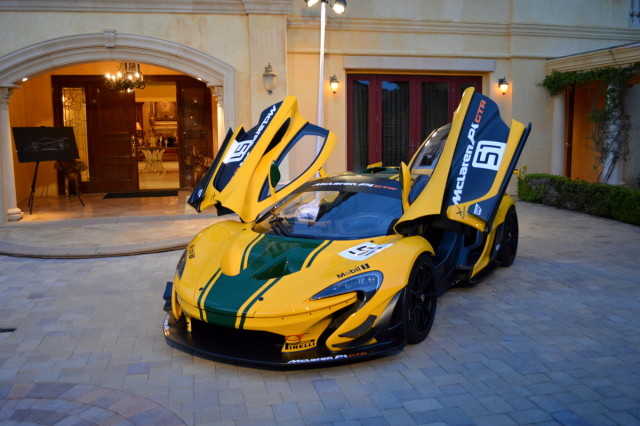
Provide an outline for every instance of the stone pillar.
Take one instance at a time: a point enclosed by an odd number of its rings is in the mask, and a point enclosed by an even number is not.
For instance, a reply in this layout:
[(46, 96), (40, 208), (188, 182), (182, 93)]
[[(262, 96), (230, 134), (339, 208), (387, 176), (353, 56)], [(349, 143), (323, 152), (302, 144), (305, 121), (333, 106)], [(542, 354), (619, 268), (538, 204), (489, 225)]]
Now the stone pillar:
[(216, 109), (217, 107), (217, 127), (215, 130), (217, 134), (217, 138), (218, 144), (217, 149), (219, 149), (225, 138), (227, 130), (225, 127), (224, 104), (224, 91), (222, 86), (210, 86), (210, 91), (211, 89), (216, 97), (217, 101)]
[(2, 213), (2, 223), (9, 221), (18, 221), (23, 218), (23, 213), (17, 206), (15, 183), (15, 174), (14, 170), (11, 131), (9, 108), (9, 101), (12, 95), (13, 88), (7, 87), (0, 87), (0, 164), (2, 180), (0, 202), (0, 206)]
[(565, 147), (566, 143), (565, 139), (566, 133), (566, 102), (564, 93), (553, 98), (553, 112), (551, 138), (551, 168), (550, 172), (554, 175), (563, 176), (565, 172), (565, 155), (566, 151)]

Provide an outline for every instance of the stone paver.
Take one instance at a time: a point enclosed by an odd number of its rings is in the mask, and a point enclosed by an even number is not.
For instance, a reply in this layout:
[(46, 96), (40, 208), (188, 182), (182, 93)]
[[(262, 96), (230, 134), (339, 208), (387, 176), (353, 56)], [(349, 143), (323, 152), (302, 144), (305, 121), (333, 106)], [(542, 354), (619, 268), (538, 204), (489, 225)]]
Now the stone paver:
[(518, 257), (512, 268), (500, 269), (474, 288), (454, 289), (441, 297), (433, 330), (422, 344), (407, 347), (397, 355), (349, 365), (293, 371), (274, 371), (197, 358), (167, 346), (162, 335), (164, 282), (171, 279), (180, 251), (122, 257), (83, 259), (39, 259), (0, 257), (0, 424), (52, 422), (74, 423), (267, 425), (272, 424), (370, 424), (375, 425), (442, 424), (514, 425), (518, 424), (640, 424), (640, 233), (638, 227), (519, 201), (521, 236)]

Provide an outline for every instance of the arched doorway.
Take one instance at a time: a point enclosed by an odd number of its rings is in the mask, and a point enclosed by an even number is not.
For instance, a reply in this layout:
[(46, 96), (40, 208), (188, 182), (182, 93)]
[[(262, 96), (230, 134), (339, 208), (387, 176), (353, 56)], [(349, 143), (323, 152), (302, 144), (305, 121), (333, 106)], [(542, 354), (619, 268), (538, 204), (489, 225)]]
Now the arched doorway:
[(234, 68), (219, 60), (187, 46), (172, 42), (144, 36), (129, 34), (118, 34), (113, 30), (106, 30), (102, 33), (68, 36), (42, 42), (15, 51), (0, 58), (0, 165), (2, 173), (2, 184), (0, 198), (0, 209), (2, 213), (2, 222), (20, 220), (23, 214), (17, 206), (11, 138), (11, 126), (8, 107), (13, 90), (26, 78), (69, 65), (105, 61), (134, 61), (147, 63), (176, 70), (205, 82), (207, 86), (216, 91), (223, 112), (225, 128), (236, 126), (236, 73)]

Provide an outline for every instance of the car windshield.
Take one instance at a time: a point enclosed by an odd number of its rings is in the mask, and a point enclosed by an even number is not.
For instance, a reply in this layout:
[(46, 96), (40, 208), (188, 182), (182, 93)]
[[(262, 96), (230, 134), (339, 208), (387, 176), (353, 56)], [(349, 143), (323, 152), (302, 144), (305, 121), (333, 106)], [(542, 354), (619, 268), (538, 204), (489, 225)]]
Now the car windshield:
[(345, 180), (326, 179), (312, 182), (307, 184), (285, 199), (261, 218), (256, 225), (255, 231), (272, 233), (283, 236), (324, 239), (359, 239), (385, 235), (391, 231), (391, 227), (402, 213), (399, 182), (385, 179), (369, 179), (353, 176)]

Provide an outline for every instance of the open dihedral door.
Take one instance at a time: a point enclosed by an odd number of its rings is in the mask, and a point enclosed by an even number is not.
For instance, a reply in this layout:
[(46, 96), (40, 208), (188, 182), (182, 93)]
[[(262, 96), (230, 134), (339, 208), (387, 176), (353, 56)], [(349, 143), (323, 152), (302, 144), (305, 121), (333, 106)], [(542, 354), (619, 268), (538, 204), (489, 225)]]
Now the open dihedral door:
[[(201, 211), (214, 204), (220, 213), (231, 211), (237, 213), (243, 222), (255, 221), (257, 215), (308, 181), (321, 169), (335, 146), (336, 138), (332, 132), (311, 124), (298, 113), (297, 101), (295, 97), (287, 96), (283, 102), (277, 103), (263, 111), (258, 124), (247, 132), (240, 126), (235, 132), (229, 131), (212, 165), (197, 186), (188, 201), (197, 211)], [(282, 174), (287, 181), (279, 184)]]
[(460, 104), (455, 113), (450, 132), (437, 164), (426, 187), (408, 208), (395, 226), (396, 231), (402, 233), (418, 220), (431, 215), (440, 215), (447, 219), (465, 224), (481, 231), (489, 230), (530, 131), (530, 123), (526, 128), (522, 123), (512, 120), (510, 129), (501, 119), (498, 107), (490, 98), (474, 92), (474, 88), (467, 88), (464, 93)]

